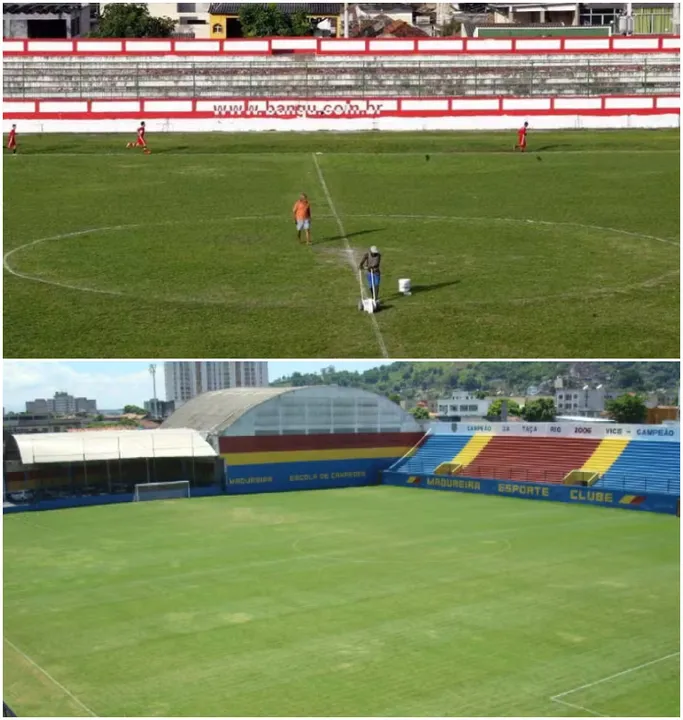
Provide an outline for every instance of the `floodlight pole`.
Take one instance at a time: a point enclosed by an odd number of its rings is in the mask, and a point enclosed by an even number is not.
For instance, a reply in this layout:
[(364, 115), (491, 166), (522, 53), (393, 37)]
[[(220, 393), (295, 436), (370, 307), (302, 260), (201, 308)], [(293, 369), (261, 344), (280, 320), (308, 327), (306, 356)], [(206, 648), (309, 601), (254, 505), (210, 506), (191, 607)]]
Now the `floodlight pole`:
[(154, 419), (158, 419), (158, 407), (156, 387), (156, 364), (149, 364), (149, 371), (152, 377), (153, 387), (153, 407)]

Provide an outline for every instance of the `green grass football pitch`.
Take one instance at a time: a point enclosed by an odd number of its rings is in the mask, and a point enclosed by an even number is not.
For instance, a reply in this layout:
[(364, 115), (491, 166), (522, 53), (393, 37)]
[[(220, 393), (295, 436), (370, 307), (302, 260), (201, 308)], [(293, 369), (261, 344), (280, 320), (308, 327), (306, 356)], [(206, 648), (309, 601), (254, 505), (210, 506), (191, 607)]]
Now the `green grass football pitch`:
[(617, 510), (401, 488), (370, 488), (143, 503), (7, 516), (4, 521), (4, 698), (19, 715), (344, 716), (573, 716), (679, 716), (679, 520), (675, 517)]
[[(514, 133), (499, 133), (151, 135), (151, 156), (124, 149), (129, 136), (23, 136), (19, 155), (4, 158), (5, 357), (679, 357), (679, 131), (542, 132), (531, 138), (528, 155), (513, 154)], [(382, 250), (384, 310), (373, 317), (357, 312), (359, 289), (354, 263), (371, 243)], [(313, 208), (313, 248), (298, 245), (290, 209), (301, 191), (308, 192)], [(398, 279), (410, 278), (416, 292), (409, 298), (397, 295)]]

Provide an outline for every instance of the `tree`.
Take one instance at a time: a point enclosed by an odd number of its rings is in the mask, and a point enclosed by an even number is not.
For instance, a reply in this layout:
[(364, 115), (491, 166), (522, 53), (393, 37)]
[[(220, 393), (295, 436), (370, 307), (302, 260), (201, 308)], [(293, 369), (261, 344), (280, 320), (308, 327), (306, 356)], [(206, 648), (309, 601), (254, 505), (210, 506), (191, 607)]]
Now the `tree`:
[(291, 14), (290, 18), (291, 36), (299, 37), (311, 35), (313, 31), (308, 15), (305, 11), (298, 11)]
[(401, 400), (401, 396), (399, 394), (395, 393), (391, 393), (386, 397), (392, 402), (398, 405), (400, 405)]
[(465, 369), (460, 372), (459, 377), (459, 383), (462, 388), (468, 391), (473, 391), (479, 389), (481, 385), (479, 378), (473, 370), (469, 369)]
[(167, 17), (151, 17), (147, 4), (129, 3), (120, 4), (109, 3), (104, 8), (99, 20), (98, 29), (91, 34), (92, 37), (123, 38), (140, 38), (147, 37), (162, 38), (171, 36), (175, 28), (175, 21)]
[(524, 407), (521, 413), (523, 419), (528, 422), (552, 422), (555, 420), (556, 408), (553, 400), (549, 398), (539, 398), (539, 399), (528, 402)]
[(137, 427), (138, 425), (138, 421), (134, 419), (130, 418), (124, 418), (117, 422), (118, 425), (126, 427)]
[[(495, 400), (490, 406), (486, 417), (490, 420), (500, 419), (502, 412), (502, 406), (505, 399), (501, 398)], [(520, 416), (522, 412), (520, 405), (515, 401), (507, 399), (508, 409), (508, 414), (514, 416)]]
[(412, 409), (411, 413), (415, 419), (419, 421), (422, 420), (427, 420), (430, 418), (429, 411), (424, 407), (419, 406)]
[(631, 368), (627, 368), (620, 372), (618, 378), (618, 384), (620, 388), (634, 390), (644, 390), (645, 388), (644, 382), (640, 372), (637, 368), (633, 367)]
[(450, 19), (450, 20), (440, 27), (440, 35), (443, 37), (460, 36), (462, 31), (462, 23), (454, 19)]
[(147, 415), (147, 413), (144, 409), (134, 405), (125, 405), (123, 409), (123, 414)]
[(306, 13), (301, 11), (290, 14), (285, 14), (274, 4), (245, 4), (240, 7), (239, 16), (243, 37), (262, 37), (277, 36), (308, 35), (312, 34), (311, 24)]
[(610, 418), (620, 423), (644, 423), (647, 416), (647, 409), (642, 397), (636, 395), (624, 394), (606, 403), (606, 409)]

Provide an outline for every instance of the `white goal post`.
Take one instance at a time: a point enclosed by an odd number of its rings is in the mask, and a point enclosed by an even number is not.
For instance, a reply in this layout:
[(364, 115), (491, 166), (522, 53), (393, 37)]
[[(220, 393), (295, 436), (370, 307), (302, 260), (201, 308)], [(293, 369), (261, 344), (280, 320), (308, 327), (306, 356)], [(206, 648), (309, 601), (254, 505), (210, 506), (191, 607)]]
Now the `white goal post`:
[(190, 481), (171, 481), (169, 482), (143, 483), (135, 485), (133, 501), (135, 502), (140, 501), (165, 499), (190, 498)]

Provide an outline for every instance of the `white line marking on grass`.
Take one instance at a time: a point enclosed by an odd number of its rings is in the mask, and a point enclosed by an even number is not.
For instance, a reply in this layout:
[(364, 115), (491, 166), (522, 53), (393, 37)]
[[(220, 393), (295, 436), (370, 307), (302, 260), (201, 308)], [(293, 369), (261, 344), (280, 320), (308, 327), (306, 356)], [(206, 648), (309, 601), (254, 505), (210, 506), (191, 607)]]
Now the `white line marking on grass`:
[[(312, 156), (320, 183), (322, 187), (330, 209), (335, 218), (344, 243), (344, 247), (348, 261), (354, 273), (358, 270), (354, 256), (344, 227), (333, 201), (316, 155), (312, 152)], [(375, 335), (381, 351), (384, 358), (389, 358), (389, 354), (378, 324), (377, 320), (374, 314), (370, 315)]]
[(559, 699), (574, 693), (603, 683), (664, 661), (681, 655), (679, 650), (651, 661), (629, 668), (625, 670), (586, 684), (577, 687), (559, 694), (553, 696), (549, 699), (554, 702), (581, 709), (594, 715), (604, 717), (610, 717), (596, 712), (584, 707)]
[(7, 637), (3, 636), (3, 638), (7, 644), (45, 676), (91, 716), (97, 717), (97, 714), (81, 701), (63, 685), (58, 681), (14, 644)]
[(590, 683), (585, 684), (554, 696), (551, 699), (555, 700), (583, 689), (589, 688), (607, 681), (630, 673), (635, 671), (658, 663), (680, 655), (680, 651), (675, 652), (659, 658), (630, 668)]
[(87, 288), (57, 281), (44, 279), (36, 276), (26, 274), (16, 270), (9, 265), (9, 258), (15, 253), (28, 248), (45, 242), (65, 239), (84, 235), (95, 232), (102, 232), (136, 228), (140, 225), (119, 225), (88, 229), (65, 234), (38, 239), (19, 246), (5, 253), (3, 260), (4, 268), (12, 275), (22, 279), (63, 288), (73, 290), (109, 295), (120, 296), (124, 296), (129, 294), (121, 291), (103, 290), (95, 288)]
[[(283, 219), (280, 215), (271, 216), (263, 215), (256, 216), (246, 216), (185, 220), (173, 220), (150, 223), (142, 223), (92, 228), (38, 239), (25, 243), (6, 252), (3, 257), (3, 267), (12, 275), (18, 278), (39, 283), (76, 291), (119, 297), (137, 297), (126, 291), (109, 290), (71, 284), (24, 273), (13, 268), (10, 264), (9, 260), (14, 254), (46, 242), (57, 241), (93, 233), (170, 225), (209, 223), (218, 223), (236, 221)], [(196, 304), (219, 305), (228, 304), (220, 301), (210, 301), (206, 299), (197, 299), (185, 298), (179, 299), (160, 298), (164, 302), (176, 302)], [(145, 297), (146, 300), (159, 300), (159, 298), (151, 297)], [(319, 215), (318, 217), (333, 217), (326, 215)]]
[[(93, 228), (33, 240), (11, 249), (4, 255), (3, 264), (8, 273), (18, 278), (65, 289), (111, 296), (136, 298), (140, 297), (126, 291), (109, 290), (76, 285), (24, 273), (12, 267), (9, 260), (14, 254), (46, 242), (62, 240), (91, 233), (167, 225), (228, 223), (234, 221), (243, 221), (281, 219), (282, 215), (264, 215), (184, 220), (175, 220)], [(518, 218), (385, 214), (358, 214), (359, 218), (429, 221), (510, 222), (512, 223), (576, 227), (615, 233), (648, 240), (653, 240), (679, 247), (679, 241), (619, 229), (588, 225)], [(516, 298), (511, 296), (504, 301), (510, 304), (526, 304), (530, 302), (601, 296), (611, 296), (653, 286), (669, 278), (681, 275), (678, 269), (660, 276), (649, 278), (639, 283), (614, 287), (602, 286), (592, 290), (578, 290), (564, 293)], [(144, 301), (215, 306), (227, 306), (231, 304), (228, 300), (185, 297), (162, 297), (146, 295)], [(496, 299), (462, 300), (458, 304), (465, 306), (484, 306), (499, 303)], [(346, 247), (344, 251), (355, 272), (356, 266), (348, 240), (344, 237)], [(290, 303), (262, 303), (268, 307), (295, 307)], [(316, 217), (333, 218), (339, 219), (337, 215), (316, 214)], [(378, 334), (377, 320), (372, 316)], [(377, 340), (383, 342), (380, 333)]]
[(614, 228), (571, 222), (552, 221), (518, 218), (496, 217), (474, 217), (452, 216), (422, 215), (400, 215), (360, 214), (355, 217), (415, 220), (448, 221), (471, 221), (519, 223), (540, 225), (572, 227), (611, 232), (637, 238), (651, 240), (680, 247), (680, 241), (673, 239), (665, 238)]
[(607, 716), (580, 705), (566, 702), (562, 700), (550, 698), (555, 702), (566, 706), (574, 709), (578, 709), (586, 712), (594, 716), (605, 717), (610, 717)]

